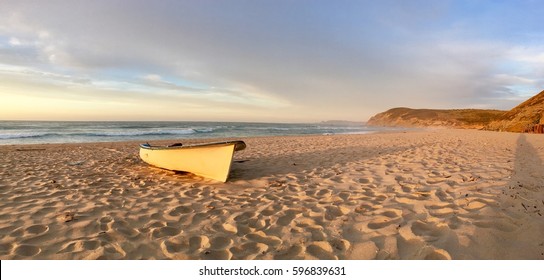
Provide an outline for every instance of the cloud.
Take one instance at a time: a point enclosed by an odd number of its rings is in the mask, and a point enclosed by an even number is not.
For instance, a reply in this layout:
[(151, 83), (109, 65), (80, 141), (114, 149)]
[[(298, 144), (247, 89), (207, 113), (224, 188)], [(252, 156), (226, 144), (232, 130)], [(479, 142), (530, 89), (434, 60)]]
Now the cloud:
[(19, 39), (12, 37), (11, 39), (10, 37), (9, 44), (12, 46), (18, 46), (22, 44), (20, 40), (19, 42)]
[[(199, 104), (200, 108), (210, 107), (234, 118), (249, 120), (256, 118), (307, 120), (339, 119), (364, 120), (374, 113), (396, 106), (455, 108), (470, 107), (496, 107), (506, 109), (533, 90), (544, 87), (543, 50), (538, 47), (542, 40), (538, 26), (531, 18), (506, 28), (509, 23), (494, 18), (510, 10), (515, 20), (528, 9), (523, 2), (519, 7), (488, 7), (482, 2), (469, 9), (461, 3), (385, 1), (379, 3), (351, 1), (158, 1), (52, 1), (30, 4), (23, 1), (3, 1), (0, 5), (0, 44), (0, 75), (6, 76), (8, 67), (23, 67), (32, 73), (17, 73), (20, 81), (36, 79), (44, 84), (74, 91), (72, 95), (89, 94), (94, 89), (103, 100), (115, 99), (115, 93), (136, 103), (161, 98), (166, 102)], [(205, 118), (207, 113), (202, 110), (197, 117)], [(78, 86), (86, 89), (82, 92), (73, 90)], [(508, 39), (515, 34), (516, 42)], [(502, 27), (506, 34), (499, 35)]]

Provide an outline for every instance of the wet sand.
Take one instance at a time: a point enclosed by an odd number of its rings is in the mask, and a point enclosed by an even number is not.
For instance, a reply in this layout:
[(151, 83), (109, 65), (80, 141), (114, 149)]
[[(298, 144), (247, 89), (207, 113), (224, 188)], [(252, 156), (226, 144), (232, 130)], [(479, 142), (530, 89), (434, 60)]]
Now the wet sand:
[(357, 135), (245, 138), (248, 148), (236, 153), (229, 182), (220, 183), (193, 175), (162, 170), (148, 165), (139, 159), (137, 142), (0, 146), (0, 259), (544, 259), (544, 136), (467, 130), (432, 130), (434, 131)]

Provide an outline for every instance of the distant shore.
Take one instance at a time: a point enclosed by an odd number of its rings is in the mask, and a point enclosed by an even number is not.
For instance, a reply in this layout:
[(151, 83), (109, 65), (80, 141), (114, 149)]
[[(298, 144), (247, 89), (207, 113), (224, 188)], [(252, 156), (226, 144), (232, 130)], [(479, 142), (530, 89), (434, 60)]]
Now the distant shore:
[(220, 183), (189, 174), (177, 173), (152, 167), (139, 160), (137, 142), (12, 145), (0, 146), (0, 253), (0, 259), (544, 259), (544, 145), (543, 136), (483, 131), (442, 129), (438, 130), (383, 133), (360, 135), (338, 135), (240, 138), (247, 143), (247, 149), (236, 154), (228, 183)]

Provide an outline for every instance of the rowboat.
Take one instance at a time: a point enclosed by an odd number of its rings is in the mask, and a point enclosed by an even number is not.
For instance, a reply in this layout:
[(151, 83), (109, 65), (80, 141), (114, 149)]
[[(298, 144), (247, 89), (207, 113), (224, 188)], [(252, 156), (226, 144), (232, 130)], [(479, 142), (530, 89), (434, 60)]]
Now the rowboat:
[(140, 144), (140, 156), (143, 161), (151, 165), (165, 169), (179, 171), (189, 172), (204, 177), (213, 179), (222, 182), (226, 182), (229, 176), (231, 166), (234, 152), (242, 150), (246, 148), (246, 144), (242, 141), (231, 141), (184, 145), (178, 143), (166, 146), (158, 146), (147, 144)]

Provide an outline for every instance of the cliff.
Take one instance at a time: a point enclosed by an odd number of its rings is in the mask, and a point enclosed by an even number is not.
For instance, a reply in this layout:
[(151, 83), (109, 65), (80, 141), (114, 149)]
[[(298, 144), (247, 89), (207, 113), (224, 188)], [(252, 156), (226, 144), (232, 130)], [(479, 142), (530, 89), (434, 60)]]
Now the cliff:
[(384, 112), (380, 113), (370, 118), (367, 124), (377, 126), (389, 126), (412, 127), (444, 127), (463, 128), (482, 129), (508, 111), (492, 110), (464, 109), (440, 110), (430, 109), (394, 108)]
[(437, 126), (444, 127), (481, 129), (498, 131), (543, 133), (544, 129), (544, 90), (509, 111), (469, 109), (437, 110), (433, 109), (424, 109), (394, 108), (376, 115), (370, 118), (367, 124), (377, 126), (423, 127)]
[(544, 125), (544, 90), (538, 94), (527, 100), (501, 116), (501, 118), (490, 123), (486, 128), (489, 130), (506, 131), (515, 132), (539, 132), (541, 126)]

